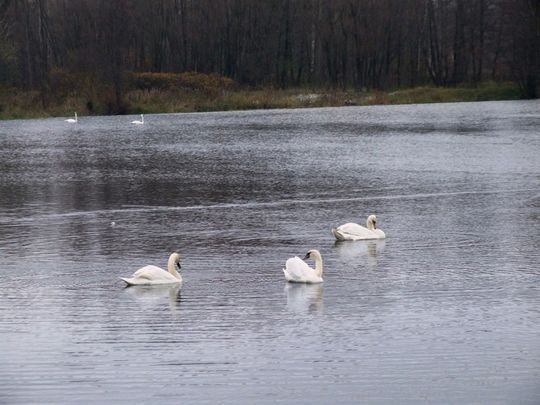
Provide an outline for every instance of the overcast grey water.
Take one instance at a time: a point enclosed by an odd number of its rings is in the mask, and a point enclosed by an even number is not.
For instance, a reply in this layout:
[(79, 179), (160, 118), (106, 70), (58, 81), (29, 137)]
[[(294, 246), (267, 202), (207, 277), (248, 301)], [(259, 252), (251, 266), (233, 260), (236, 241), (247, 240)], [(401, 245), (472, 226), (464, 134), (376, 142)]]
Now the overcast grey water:
[[(130, 125), (134, 117), (81, 117), (75, 125), (56, 119), (0, 121), (0, 403), (258, 403), (367, 403), (371, 404), (422, 403), (540, 403), (540, 102), (525, 101), (154, 115), (145, 116), (145, 126)], [(182, 253), (183, 288), (173, 286), (125, 288), (120, 278), (149, 263), (164, 267), (172, 251)], [(324, 262), (323, 285), (287, 285), (282, 271), (286, 258), (304, 255), (309, 248), (320, 249)], [(330, 229), (346, 222), (362, 223), (373, 212), (387, 240), (335, 243)]]

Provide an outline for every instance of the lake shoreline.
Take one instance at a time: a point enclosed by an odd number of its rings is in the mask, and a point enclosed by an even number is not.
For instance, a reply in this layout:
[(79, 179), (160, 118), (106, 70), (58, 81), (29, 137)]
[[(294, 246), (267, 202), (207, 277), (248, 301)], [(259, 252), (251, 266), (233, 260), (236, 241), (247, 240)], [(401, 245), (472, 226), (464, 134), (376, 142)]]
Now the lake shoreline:
[(77, 94), (72, 94), (54, 102), (50, 101), (44, 109), (40, 94), (36, 91), (22, 91), (3, 89), (0, 95), (0, 120), (72, 116), (74, 110), (81, 116), (173, 113), (230, 111), (266, 109), (283, 109), (329, 107), (413, 104), (513, 100), (521, 99), (518, 86), (509, 82), (502, 83), (486, 82), (476, 86), (444, 87), (422, 86), (389, 91), (367, 90), (337, 90), (298, 88), (291, 89), (257, 88), (223, 90), (210, 92), (184, 89), (178, 90), (156, 89), (127, 91), (124, 95), (124, 105), (120, 114), (111, 112), (110, 103), (99, 101), (99, 97)]
[[(4, 403), (97, 403), (212, 404), (234, 405), (245, 402), (266, 405), (354, 403), (538, 403), (540, 286), (538, 275), (540, 165), (539, 100), (251, 111), (151, 115), (144, 127), (129, 124), (139, 116), (95, 116), (70, 125), (63, 118), (0, 121), (0, 244), (3, 293), (0, 297), (1, 395)], [(126, 288), (121, 279), (145, 265), (163, 266), (172, 252), (181, 253), (183, 284)], [(319, 249), (326, 267), (320, 284), (287, 283), (282, 269), (289, 257), (304, 256), (309, 249)], [(388, 239), (337, 242), (330, 229), (349, 222), (364, 224), (371, 213)]]

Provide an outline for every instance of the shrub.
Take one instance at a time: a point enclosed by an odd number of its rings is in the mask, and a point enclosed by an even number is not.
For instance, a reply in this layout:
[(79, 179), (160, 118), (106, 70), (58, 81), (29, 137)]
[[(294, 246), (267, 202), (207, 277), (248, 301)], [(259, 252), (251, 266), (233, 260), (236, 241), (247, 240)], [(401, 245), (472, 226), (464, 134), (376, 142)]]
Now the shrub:
[(226, 77), (214, 73), (210, 74), (206, 74), (195, 72), (173, 73), (132, 72), (127, 74), (127, 83), (129, 88), (140, 90), (154, 90), (152, 89), (175, 91), (199, 91), (207, 93), (216, 93), (234, 89), (237, 85), (235, 81)]

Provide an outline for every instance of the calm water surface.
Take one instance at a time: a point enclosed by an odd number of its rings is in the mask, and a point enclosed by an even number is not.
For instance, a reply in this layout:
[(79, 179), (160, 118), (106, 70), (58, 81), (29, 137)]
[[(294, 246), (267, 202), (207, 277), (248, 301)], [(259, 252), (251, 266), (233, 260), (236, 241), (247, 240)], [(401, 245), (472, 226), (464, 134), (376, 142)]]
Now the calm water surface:
[[(77, 126), (55, 119), (0, 122), (0, 403), (371, 403), (540, 403), (540, 103), (535, 101), (163, 115), (147, 116), (145, 126), (130, 126), (131, 117), (82, 117)], [(125, 288), (119, 279), (146, 264), (165, 266), (171, 250), (183, 253), (183, 287)], [(317, 247), (325, 260), (324, 285), (286, 285), (281, 269), (286, 259), (300, 254)], [(386, 242), (335, 243), (329, 229), (345, 222), (363, 222), (369, 213), (377, 213), (379, 225), (387, 234)]]

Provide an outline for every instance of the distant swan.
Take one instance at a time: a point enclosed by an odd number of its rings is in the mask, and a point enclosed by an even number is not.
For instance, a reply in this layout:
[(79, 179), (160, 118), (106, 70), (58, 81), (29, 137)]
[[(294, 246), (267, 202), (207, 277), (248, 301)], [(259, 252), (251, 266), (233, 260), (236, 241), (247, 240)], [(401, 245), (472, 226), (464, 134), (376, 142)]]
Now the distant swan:
[(385, 233), (381, 230), (376, 227), (377, 220), (375, 215), (370, 215), (367, 219), (367, 228), (366, 228), (355, 223), (347, 223), (338, 227), (339, 228), (332, 229), (332, 232), (338, 241), (353, 240), (380, 239), (385, 239)]
[(141, 119), (142, 120), (135, 120), (130, 123), (138, 125), (143, 125), (144, 123), (144, 118), (143, 114), (140, 115)]
[(74, 115), (75, 118), (74, 119), (72, 118), (66, 119), (65, 122), (72, 123), (77, 123), (78, 121), (77, 112), (75, 112)]
[(153, 285), (177, 283), (183, 282), (180, 274), (176, 271), (175, 266), (177, 266), (180, 270), (180, 255), (177, 253), (172, 253), (169, 258), (167, 267), (169, 271), (166, 271), (158, 267), (152, 265), (148, 265), (139, 269), (129, 278), (120, 278), (130, 286), (133, 285)]
[[(323, 270), (323, 263), (321, 253), (317, 250), (313, 249), (308, 251), (303, 260), (298, 257), (294, 257), (287, 260), (285, 267), (283, 270), (285, 277), (288, 282), (309, 283), (319, 283), (323, 282), (322, 276)], [(315, 270), (302, 261), (310, 258), (315, 261)]]

